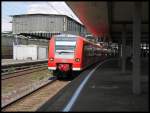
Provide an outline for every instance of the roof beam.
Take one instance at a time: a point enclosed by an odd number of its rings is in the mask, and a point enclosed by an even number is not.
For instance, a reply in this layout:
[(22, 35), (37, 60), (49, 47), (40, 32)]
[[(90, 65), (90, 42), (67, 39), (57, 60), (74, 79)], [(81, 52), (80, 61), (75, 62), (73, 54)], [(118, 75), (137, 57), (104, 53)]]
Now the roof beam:
[[(133, 24), (133, 21), (112, 21), (112, 24)], [(149, 24), (149, 22), (147, 21), (142, 21), (141, 24)]]

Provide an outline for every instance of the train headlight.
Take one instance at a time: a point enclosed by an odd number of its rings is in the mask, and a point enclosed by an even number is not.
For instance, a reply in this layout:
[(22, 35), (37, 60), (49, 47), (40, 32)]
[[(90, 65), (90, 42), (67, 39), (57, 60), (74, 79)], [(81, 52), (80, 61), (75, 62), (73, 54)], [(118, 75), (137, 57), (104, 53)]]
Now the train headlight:
[(54, 58), (50, 58), (50, 61), (54, 61)]
[(75, 61), (78, 62), (81, 60), (78, 58), (76, 58)]

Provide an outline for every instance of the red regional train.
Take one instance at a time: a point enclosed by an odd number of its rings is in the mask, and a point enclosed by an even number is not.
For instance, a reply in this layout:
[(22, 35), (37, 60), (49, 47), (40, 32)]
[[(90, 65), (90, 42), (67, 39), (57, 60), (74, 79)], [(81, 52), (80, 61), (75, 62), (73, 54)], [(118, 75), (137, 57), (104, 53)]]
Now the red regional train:
[(49, 70), (53, 70), (53, 74), (59, 78), (65, 77), (67, 76), (71, 76), (71, 73), (75, 71), (80, 71), (95, 63), (104, 59), (105, 57), (106, 59), (106, 51), (103, 51), (103, 50), (102, 46), (98, 45), (95, 44), (87, 40), (83, 37), (74, 35), (66, 34), (62, 34), (60, 35), (56, 35), (52, 37), (49, 43), (49, 47), (48, 64), (48, 68)]

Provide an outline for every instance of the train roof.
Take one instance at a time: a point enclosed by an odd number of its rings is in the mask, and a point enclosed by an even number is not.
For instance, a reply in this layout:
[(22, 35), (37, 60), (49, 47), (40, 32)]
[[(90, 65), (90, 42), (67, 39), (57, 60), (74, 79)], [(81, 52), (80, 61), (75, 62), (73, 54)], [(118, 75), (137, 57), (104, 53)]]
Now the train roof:
[(84, 38), (83, 39), (84, 41), (93, 45), (101, 48), (102, 46), (96, 43), (90, 41)]
[(61, 38), (66, 37), (72, 37), (77, 38), (77, 37), (85, 41), (86, 42), (98, 47), (102, 47), (101, 46), (96, 44), (96, 43), (91, 42), (85, 38), (81, 36), (77, 35), (67, 34), (58, 34), (60, 35), (55, 35), (52, 37), (63, 37)]

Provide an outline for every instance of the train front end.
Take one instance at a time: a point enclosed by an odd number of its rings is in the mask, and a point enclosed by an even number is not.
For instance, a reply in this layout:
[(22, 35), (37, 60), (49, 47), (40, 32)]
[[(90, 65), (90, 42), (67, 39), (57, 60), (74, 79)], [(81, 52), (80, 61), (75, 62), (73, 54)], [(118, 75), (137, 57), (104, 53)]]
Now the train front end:
[(79, 68), (81, 64), (80, 57), (81, 57), (80, 54), (78, 58), (78, 52), (77, 52), (79, 48), (78, 49), (79, 44), (76, 44), (80, 41), (78, 41), (78, 37), (74, 35), (58, 35), (54, 37), (50, 40), (49, 47), (49, 51), (48, 68), (49, 70), (53, 70), (53, 74), (60, 78), (61, 77), (71, 75), (72, 70), (74, 70), (79, 69)]

